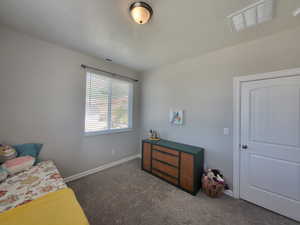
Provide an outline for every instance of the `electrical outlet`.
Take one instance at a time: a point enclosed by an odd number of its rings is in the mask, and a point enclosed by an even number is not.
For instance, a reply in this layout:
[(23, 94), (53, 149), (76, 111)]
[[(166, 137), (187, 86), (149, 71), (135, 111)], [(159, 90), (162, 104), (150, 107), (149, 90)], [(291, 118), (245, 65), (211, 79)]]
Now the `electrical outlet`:
[(113, 148), (111, 152), (113, 156), (114, 154), (115, 156), (115, 150)]

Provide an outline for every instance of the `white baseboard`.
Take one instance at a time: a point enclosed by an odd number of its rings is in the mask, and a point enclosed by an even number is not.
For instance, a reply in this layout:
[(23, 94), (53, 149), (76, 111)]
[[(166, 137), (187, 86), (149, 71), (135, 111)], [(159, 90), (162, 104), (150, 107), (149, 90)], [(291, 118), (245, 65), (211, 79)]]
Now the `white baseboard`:
[(136, 155), (124, 158), (120, 160), (116, 161), (106, 164), (103, 165), (96, 168), (91, 169), (74, 175), (64, 178), (64, 182), (68, 182), (76, 180), (89, 175), (105, 170), (110, 168), (124, 163), (141, 157), (141, 155), (139, 154), (137, 155)]
[(224, 193), (225, 194), (231, 197), (233, 197), (233, 191), (228, 189), (229, 190), (225, 190)]

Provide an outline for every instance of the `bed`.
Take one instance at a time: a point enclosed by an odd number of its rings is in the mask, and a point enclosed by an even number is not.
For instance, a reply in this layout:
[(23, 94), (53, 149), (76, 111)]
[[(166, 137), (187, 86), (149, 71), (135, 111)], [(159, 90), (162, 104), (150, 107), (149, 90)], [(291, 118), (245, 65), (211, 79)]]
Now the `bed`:
[(53, 161), (43, 161), (30, 169), (10, 177), (0, 184), (0, 225), (15, 225), (20, 224), (25, 225), (29, 224), (32, 225), (37, 224), (41, 225), (46, 224), (54, 225), (59, 224), (69, 225), (68, 224), (88, 225), (88, 222), (72, 190), (67, 187)]

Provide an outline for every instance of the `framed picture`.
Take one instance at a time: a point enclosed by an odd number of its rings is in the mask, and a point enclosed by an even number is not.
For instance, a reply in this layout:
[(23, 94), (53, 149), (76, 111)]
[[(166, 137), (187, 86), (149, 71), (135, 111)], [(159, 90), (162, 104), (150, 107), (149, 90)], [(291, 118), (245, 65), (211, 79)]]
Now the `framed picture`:
[(171, 108), (170, 113), (170, 123), (176, 125), (183, 125), (183, 117), (184, 111), (182, 110), (172, 110)]

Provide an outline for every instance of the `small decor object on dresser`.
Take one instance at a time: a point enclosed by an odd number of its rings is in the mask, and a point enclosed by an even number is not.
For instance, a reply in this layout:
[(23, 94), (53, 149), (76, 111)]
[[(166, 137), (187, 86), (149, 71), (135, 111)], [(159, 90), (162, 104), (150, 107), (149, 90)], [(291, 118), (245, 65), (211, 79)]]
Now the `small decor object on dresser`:
[(187, 145), (165, 140), (153, 141), (148, 139), (143, 141), (142, 146), (143, 146), (142, 153), (142, 166), (141, 164), (143, 170), (152, 174), (194, 195), (197, 193), (201, 186), (201, 179), (203, 171), (204, 149), (199, 147)]
[(151, 129), (149, 132), (149, 138), (147, 139), (151, 140), (156, 141), (160, 140), (159, 135), (157, 131)]
[(226, 186), (223, 175), (222, 174), (219, 169), (209, 169), (203, 174), (202, 183), (202, 188), (205, 193), (209, 196), (213, 198), (220, 197), (224, 192), (224, 190)]

